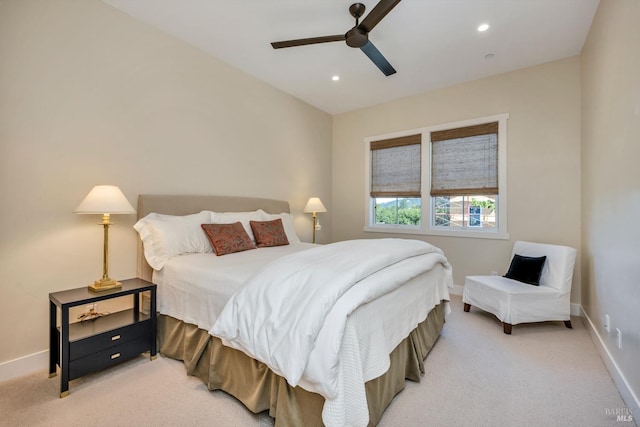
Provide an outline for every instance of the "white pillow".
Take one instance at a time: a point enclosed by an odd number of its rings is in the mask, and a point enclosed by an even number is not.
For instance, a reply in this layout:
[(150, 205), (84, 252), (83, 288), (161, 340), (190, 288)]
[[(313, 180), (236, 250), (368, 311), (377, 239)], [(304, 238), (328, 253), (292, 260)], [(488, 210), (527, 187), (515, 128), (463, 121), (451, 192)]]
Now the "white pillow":
[(211, 216), (211, 223), (216, 224), (229, 224), (237, 222), (240, 222), (254, 244), (256, 243), (252, 230), (250, 226), (250, 221), (262, 221), (263, 219), (259, 211), (253, 211), (251, 212), (226, 212), (222, 213), (218, 212), (210, 212)]
[(293, 243), (300, 243), (300, 239), (298, 237), (296, 233), (295, 228), (293, 221), (293, 217), (290, 213), (270, 214), (260, 209), (258, 211), (262, 217), (261, 221), (268, 221), (280, 218), (282, 221), (284, 230), (288, 240), (290, 244)]
[(161, 270), (167, 261), (173, 257), (187, 253), (197, 253), (212, 252), (212, 248), (200, 224), (210, 223), (210, 213), (204, 211), (196, 214), (177, 216), (151, 213), (138, 221), (134, 226), (144, 245), (144, 254), (148, 264), (155, 270)]

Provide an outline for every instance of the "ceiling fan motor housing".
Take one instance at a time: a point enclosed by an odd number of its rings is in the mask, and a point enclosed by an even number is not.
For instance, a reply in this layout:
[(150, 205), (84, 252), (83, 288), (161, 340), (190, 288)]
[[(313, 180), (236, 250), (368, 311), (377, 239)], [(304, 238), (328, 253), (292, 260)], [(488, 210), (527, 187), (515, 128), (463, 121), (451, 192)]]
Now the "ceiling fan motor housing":
[(357, 27), (354, 27), (345, 34), (346, 44), (351, 47), (355, 48), (359, 48), (365, 45), (368, 41), (368, 33), (365, 31)]

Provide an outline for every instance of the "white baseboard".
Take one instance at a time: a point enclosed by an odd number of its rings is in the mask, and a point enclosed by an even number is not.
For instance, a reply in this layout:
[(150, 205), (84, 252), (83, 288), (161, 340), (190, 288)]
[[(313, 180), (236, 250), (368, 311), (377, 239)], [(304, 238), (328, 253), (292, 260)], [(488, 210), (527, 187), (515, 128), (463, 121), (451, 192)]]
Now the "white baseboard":
[(11, 379), (41, 371), (48, 369), (49, 357), (49, 350), (44, 350), (42, 351), (16, 359), (0, 363), (0, 382), (6, 381)]
[(640, 400), (633, 390), (630, 386), (625, 376), (612, 356), (595, 326), (583, 308), (579, 305), (581, 315), (586, 321), (587, 329), (611, 377), (623, 400), (634, 417), (634, 422), (640, 415)]
[(449, 293), (455, 295), (460, 295), (460, 297), (463, 293), (464, 287), (463, 285), (453, 285), (453, 286), (449, 288)]
[(570, 305), (570, 314), (573, 316), (580, 316), (582, 315), (581, 306), (580, 304), (572, 303)]

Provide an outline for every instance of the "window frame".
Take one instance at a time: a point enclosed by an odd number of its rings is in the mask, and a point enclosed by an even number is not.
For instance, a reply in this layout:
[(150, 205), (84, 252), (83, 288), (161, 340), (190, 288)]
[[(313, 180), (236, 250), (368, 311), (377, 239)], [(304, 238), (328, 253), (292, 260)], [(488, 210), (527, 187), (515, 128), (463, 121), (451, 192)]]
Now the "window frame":
[[(509, 117), (508, 112), (494, 115), (435, 125), (368, 137), (364, 138), (365, 158), (365, 222), (364, 231), (368, 232), (461, 237), (495, 239), (509, 239), (507, 223), (507, 121)], [(498, 122), (498, 194), (496, 198), (498, 227), (494, 228), (469, 227), (459, 230), (454, 230), (432, 224), (434, 205), (434, 197), (430, 195), (431, 183), (431, 132), (482, 124), (490, 122)], [(413, 135), (421, 133), (422, 143), (421, 152), (422, 174), (421, 179), (422, 197), (422, 214), (420, 226), (395, 225), (375, 223), (375, 198), (370, 196), (371, 174), (371, 142)]]

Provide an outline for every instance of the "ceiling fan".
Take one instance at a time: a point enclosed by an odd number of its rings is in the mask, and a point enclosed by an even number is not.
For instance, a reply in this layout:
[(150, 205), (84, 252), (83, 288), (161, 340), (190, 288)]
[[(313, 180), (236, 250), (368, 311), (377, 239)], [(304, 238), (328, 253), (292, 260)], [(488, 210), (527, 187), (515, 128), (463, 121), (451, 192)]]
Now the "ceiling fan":
[(379, 69), (387, 76), (397, 72), (368, 38), (369, 32), (402, 0), (380, 0), (377, 4), (360, 23), (359, 20), (363, 15), (366, 8), (364, 4), (360, 3), (354, 3), (349, 8), (349, 12), (356, 20), (355, 26), (345, 33), (347, 34), (316, 37), (276, 42), (270, 43), (274, 49), (338, 41), (345, 41), (348, 46), (355, 48), (360, 48)]

